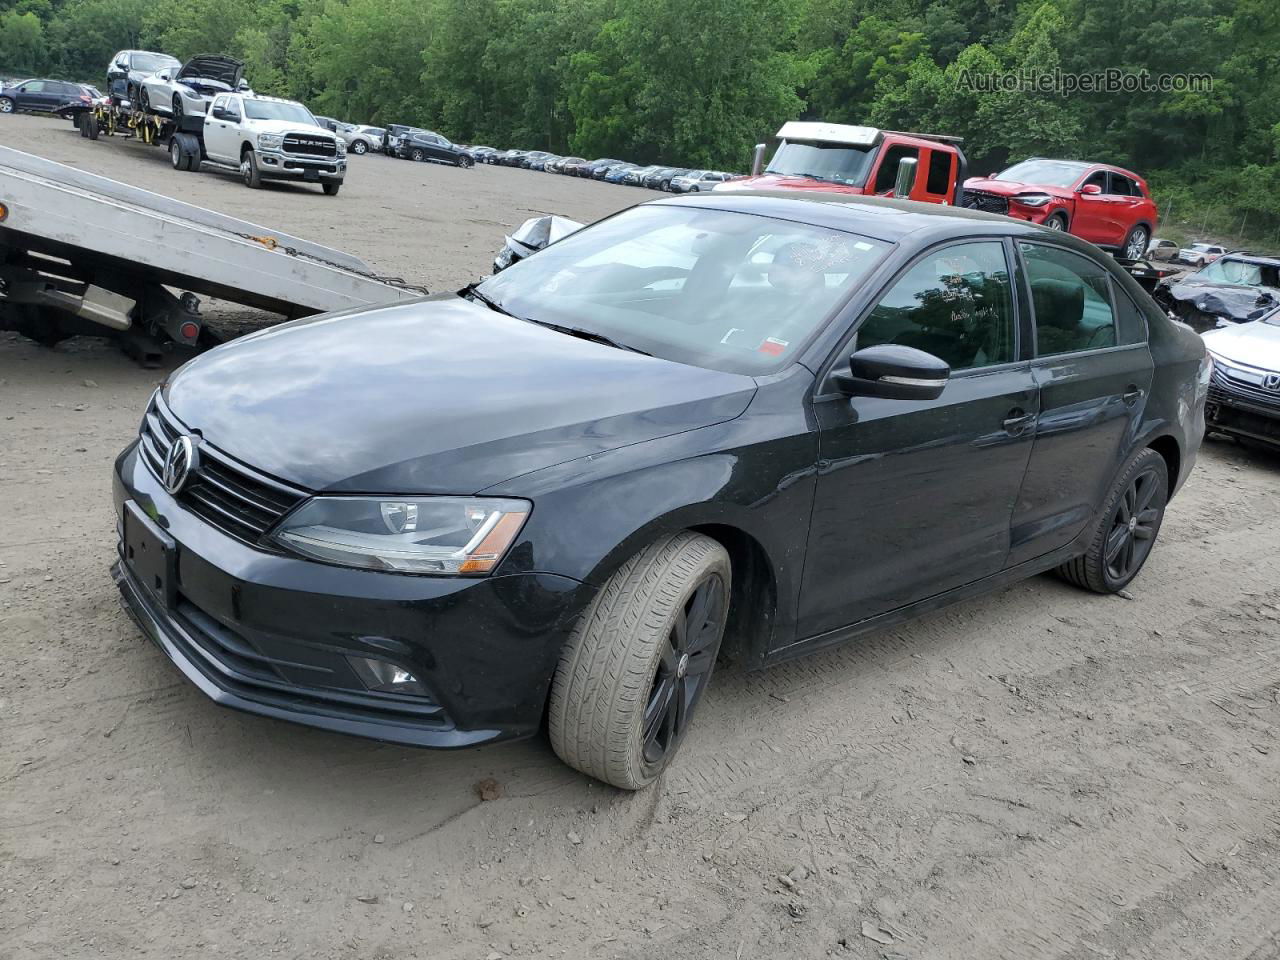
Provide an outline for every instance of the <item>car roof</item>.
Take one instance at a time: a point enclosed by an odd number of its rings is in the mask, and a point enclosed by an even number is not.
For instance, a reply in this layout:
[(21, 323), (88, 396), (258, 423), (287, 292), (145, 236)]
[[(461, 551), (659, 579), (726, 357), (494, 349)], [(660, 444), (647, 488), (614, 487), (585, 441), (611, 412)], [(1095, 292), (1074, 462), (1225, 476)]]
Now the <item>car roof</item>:
[(959, 238), (980, 234), (1046, 239), (1072, 247), (1096, 260), (1098, 250), (1092, 245), (1061, 231), (1055, 231), (1027, 222), (967, 208), (905, 200), (821, 191), (742, 190), (729, 193), (705, 193), (658, 199), (647, 202), (656, 205), (695, 206), (761, 215), (837, 229), (893, 243), (910, 236), (921, 242)]
[(1280, 267), (1280, 258), (1253, 254), (1243, 251), (1234, 251), (1225, 254), (1219, 258), (1219, 262), (1226, 260), (1240, 261), (1258, 265)]

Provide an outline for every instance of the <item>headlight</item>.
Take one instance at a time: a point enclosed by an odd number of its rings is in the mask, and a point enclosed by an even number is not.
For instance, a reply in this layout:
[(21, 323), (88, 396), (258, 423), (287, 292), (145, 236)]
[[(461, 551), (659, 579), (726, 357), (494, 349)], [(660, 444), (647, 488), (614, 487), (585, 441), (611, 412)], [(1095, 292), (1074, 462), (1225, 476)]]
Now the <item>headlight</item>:
[(1042, 207), (1050, 202), (1051, 197), (1044, 194), (1027, 194), (1013, 197), (1014, 202), (1027, 206), (1034, 207)]
[(336, 156), (341, 157), (346, 156), (347, 152), (347, 146), (344, 140), (339, 139), (335, 141), (336, 143)]
[(283, 140), (283, 135), (275, 134), (258, 134), (256, 143), (259, 149), (268, 150), (277, 150), (281, 148)]
[(494, 570), (514, 541), (533, 506), (528, 501), (496, 498), (428, 497), (398, 498), (315, 497), (285, 519), (272, 538), (284, 547), (310, 558), (358, 568), (421, 574), (483, 574)]

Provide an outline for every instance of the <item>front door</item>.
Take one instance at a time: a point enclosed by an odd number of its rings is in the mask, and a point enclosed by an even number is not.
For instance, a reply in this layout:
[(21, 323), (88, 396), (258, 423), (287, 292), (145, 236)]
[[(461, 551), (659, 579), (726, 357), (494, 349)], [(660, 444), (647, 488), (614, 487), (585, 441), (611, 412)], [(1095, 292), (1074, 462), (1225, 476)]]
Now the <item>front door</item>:
[(18, 109), (29, 111), (41, 111), (51, 109), (50, 102), (52, 97), (46, 92), (49, 82), (41, 80), (32, 80), (20, 85), (16, 89), (15, 101)]
[(820, 437), (820, 461), (802, 585), (799, 637), (810, 639), (992, 574), (1003, 568), (1009, 548), (1009, 523), (1030, 452), (1039, 400), (1029, 360), (1021, 360), (1008, 245), (993, 238), (935, 247), (903, 272), (857, 326), (856, 341), (838, 351), (835, 362), (844, 365), (851, 350), (884, 343), (908, 345), (940, 357), (952, 367), (952, 378), (937, 401), (908, 401), (823, 394), (813, 401)]
[[(1107, 194), (1108, 182), (1106, 171), (1097, 171), (1089, 176), (1079, 187), (1075, 199), (1075, 209), (1069, 229), (1072, 234), (1095, 243), (1107, 243), (1109, 238), (1114, 231), (1111, 201)], [(1102, 192), (1095, 194), (1081, 192), (1086, 187), (1096, 187)]]
[(1071, 543), (1091, 522), (1132, 444), (1152, 381), (1153, 363), (1146, 341), (1146, 325), (1137, 307), (1104, 267), (1075, 252), (1047, 244), (1019, 242), (1018, 251), (1033, 306), (1037, 353), (1033, 368), (1040, 391), (1040, 411), (1032, 453), (1013, 520), (1010, 564), (1033, 559)]

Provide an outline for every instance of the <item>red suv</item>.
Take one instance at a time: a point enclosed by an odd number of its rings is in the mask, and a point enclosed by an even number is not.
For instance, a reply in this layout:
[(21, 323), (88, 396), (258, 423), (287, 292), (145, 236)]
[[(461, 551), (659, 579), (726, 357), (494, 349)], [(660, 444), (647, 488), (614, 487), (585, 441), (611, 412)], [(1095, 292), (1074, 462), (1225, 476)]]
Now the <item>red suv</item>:
[(1158, 214), (1145, 180), (1130, 171), (1109, 165), (1032, 157), (989, 178), (970, 178), (965, 185), (964, 206), (996, 213), (1066, 231), (1099, 246), (1117, 250), (1125, 259), (1144, 258)]

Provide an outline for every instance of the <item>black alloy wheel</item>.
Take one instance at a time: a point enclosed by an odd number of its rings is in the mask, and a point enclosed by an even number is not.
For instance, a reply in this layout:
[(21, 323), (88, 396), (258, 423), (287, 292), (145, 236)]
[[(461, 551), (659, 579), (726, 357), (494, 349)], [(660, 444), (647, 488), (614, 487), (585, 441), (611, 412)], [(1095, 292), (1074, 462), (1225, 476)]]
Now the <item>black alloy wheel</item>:
[(644, 762), (652, 766), (661, 765), (671, 749), (678, 745), (686, 729), (694, 707), (704, 691), (710, 678), (723, 629), (726, 607), (725, 584), (718, 573), (712, 573), (698, 584), (673, 622), (663, 647), (643, 716), (642, 734)]
[(1115, 582), (1128, 582), (1142, 566), (1151, 551), (1160, 522), (1163, 506), (1163, 498), (1156, 503), (1157, 495), (1162, 493), (1163, 478), (1157, 475), (1157, 465), (1151, 465), (1135, 476), (1119, 500), (1113, 513), (1111, 527), (1105, 542), (1104, 558), (1108, 577)]

